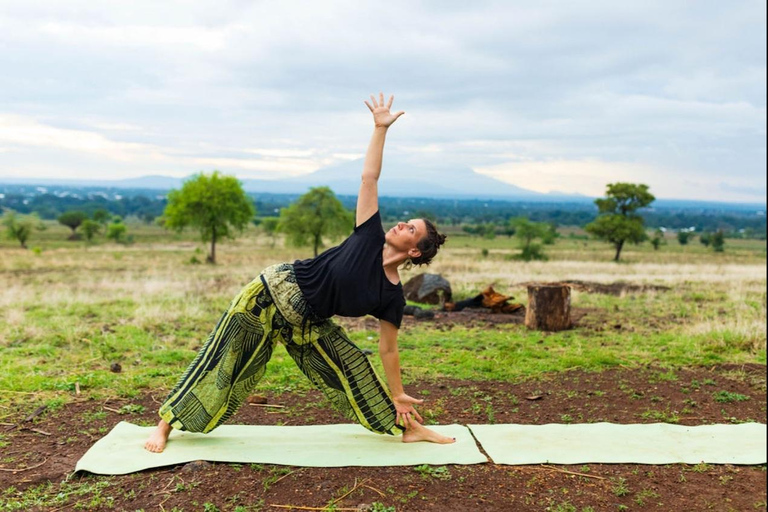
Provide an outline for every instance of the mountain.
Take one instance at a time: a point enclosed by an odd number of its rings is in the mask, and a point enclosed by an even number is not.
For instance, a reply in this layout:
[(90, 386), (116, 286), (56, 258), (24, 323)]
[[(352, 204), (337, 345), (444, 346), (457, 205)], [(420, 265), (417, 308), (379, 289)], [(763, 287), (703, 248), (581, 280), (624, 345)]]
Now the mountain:
[[(512, 185), (478, 173), (467, 167), (448, 164), (444, 165), (419, 163), (415, 165), (396, 157), (385, 157), (379, 185), (379, 195), (393, 197), (425, 197), (459, 199), (543, 201), (547, 202), (589, 200), (585, 195), (553, 193), (543, 194)], [(338, 195), (357, 195), (363, 164), (363, 158), (326, 167), (303, 176), (276, 180), (241, 179), (246, 192), (301, 194), (311, 187), (328, 186)], [(180, 187), (185, 179), (166, 176), (144, 176), (137, 178), (115, 180), (0, 178), (0, 184), (50, 185), (167, 190)]]
[[(467, 167), (444, 165), (423, 165), (413, 166), (402, 160), (386, 157), (379, 183), (379, 192), (380, 196), (401, 197), (427, 197), (469, 199), (516, 199), (535, 200), (551, 196), (511, 185), (475, 172)], [(280, 180), (243, 180), (243, 186), (247, 191), (277, 193), (304, 193), (309, 187), (328, 186), (338, 195), (357, 195), (363, 164), (363, 158), (323, 168), (309, 174), (299, 177)]]

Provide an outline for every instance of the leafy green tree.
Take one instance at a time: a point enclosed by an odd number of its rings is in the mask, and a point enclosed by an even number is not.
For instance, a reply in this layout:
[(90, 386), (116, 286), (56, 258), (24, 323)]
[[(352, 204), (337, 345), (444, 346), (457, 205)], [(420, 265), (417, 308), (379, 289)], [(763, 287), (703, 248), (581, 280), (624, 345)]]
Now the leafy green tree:
[(267, 234), (271, 241), (271, 246), (274, 247), (275, 243), (276, 236), (278, 232), (279, 226), (279, 217), (266, 217), (261, 219), (260, 226), (266, 235)]
[(525, 261), (538, 260), (547, 260), (547, 256), (543, 252), (541, 243), (534, 243), (539, 239), (544, 241), (550, 230), (550, 225), (546, 223), (533, 222), (526, 218), (522, 217), (518, 217), (510, 220), (511, 225), (515, 227), (515, 237), (519, 240), (522, 251), (518, 258)]
[(92, 219), (96, 222), (102, 225), (106, 225), (109, 221), (111, 217), (110, 213), (106, 209), (100, 208), (93, 212)]
[(128, 228), (122, 223), (113, 223), (108, 226), (107, 235), (106, 233), (107, 238), (119, 243), (123, 241)]
[(90, 219), (86, 219), (81, 226), (81, 230), (84, 234), (88, 242), (92, 241), (94, 236), (101, 231), (102, 226), (99, 222)]
[(711, 235), (711, 244), (715, 252), (724, 252), (725, 238), (723, 230), (719, 230)]
[(625, 243), (630, 242), (638, 244), (648, 238), (643, 226), (644, 222), (642, 217), (637, 214), (637, 210), (648, 206), (656, 199), (648, 190), (649, 186), (642, 184), (620, 183), (607, 184), (606, 197), (594, 200), (599, 210), (597, 218), (585, 227), (586, 231), (601, 239), (613, 244), (615, 251), (614, 261), (619, 261), (620, 255)]
[(223, 237), (234, 238), (234, 231), (242, 232), (255, 214), (255, 207), (251, 199), (247, 196), (238, 180), (232, 176), (221, 175), (217, 170), (209, 175), (202, 173), (185, 182), (180, 190), (172, 190), (168, 196), (168, 203), (164, 211), (165, 227), (179, 231), (188, 226), (199, 229), (203, 242), (211, 242), (207, 263), (215, 263), (216, 253), (216, 242)]
[(72, 230), (72, 234), (69, 236), (70, 240), (77, 238), (76, 230), (88, 217), (85, 212), (77, 210), (73, 210), (62, 213), (58, 218), (59, 223), (68, 227)]
[(681, 229), (677, 234), (677, 239), (681, 246), (682, 245), (687, 245), (689, 241), (693, 236), (693, 235), (690, 231)]
[(657, 229), (654, 234), (653, 238), (650, 240), (654, 250), (659, 250), (660, 246), (666, 243), (664, 239), (664, 233), (659, 229)]
[(699, 238), (700, 243), (706, 247), (710, 245), (712, 237), (710, 233), (702, 233)]
[(23, 249), (27, 248), (26, 243), (35, 229), (40, 230), (46, 229), (36, 214), (23, 215), (19, 214), (13, 210), (7, 209), (3, 212), (2, 223), (7, 228), (7, 237), (18, 241)]
[(350, 232), (354, 224), (354, 217), (352, 212), (346, 210), (329, 187), (314, 187), (287, 208), (280, 209), (280, 230), (288, 235), (288, 239), (291, 244), (298, 246), (312, 245), (315, 257), (316, 256), (324, 238), (344, 235)]

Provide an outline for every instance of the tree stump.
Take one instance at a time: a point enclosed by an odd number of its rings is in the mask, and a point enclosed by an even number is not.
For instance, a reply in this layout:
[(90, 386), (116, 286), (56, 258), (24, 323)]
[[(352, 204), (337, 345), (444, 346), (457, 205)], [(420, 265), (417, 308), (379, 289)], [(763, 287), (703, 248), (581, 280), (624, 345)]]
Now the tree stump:
[(559, 283), (552, 284), (537, 284), (528, 286), (528, 305), (526, 309), (525, 324), (529, 329), (548, 331), (559, 331), (568, 329), (572, 326), (570, 316), (570, 287)]

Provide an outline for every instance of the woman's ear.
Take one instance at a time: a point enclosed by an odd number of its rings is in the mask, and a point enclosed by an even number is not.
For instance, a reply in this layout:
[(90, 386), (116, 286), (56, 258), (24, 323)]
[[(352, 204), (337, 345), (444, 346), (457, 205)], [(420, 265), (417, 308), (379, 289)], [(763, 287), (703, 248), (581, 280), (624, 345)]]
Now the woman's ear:
[(413, 248), (408, 251), (408, 256), (411, 258), (416, 258), (420, 257), (422, 253), (421, 252), (418, 248)]

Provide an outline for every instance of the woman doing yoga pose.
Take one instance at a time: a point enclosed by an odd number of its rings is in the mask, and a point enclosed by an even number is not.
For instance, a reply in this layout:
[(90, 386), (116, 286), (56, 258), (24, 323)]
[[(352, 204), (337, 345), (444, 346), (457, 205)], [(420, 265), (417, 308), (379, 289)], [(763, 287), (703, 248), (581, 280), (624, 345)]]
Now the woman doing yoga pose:
[[(265, 373), (266, 365), (276, 344), (282, 342), (301, 370), (326, 396), (338, 410), (373, 432), (392, 435), (401, 434), (404, 442), (428, 441), (438, 443), (452, 443), (454, 439), (443, 436), (421, 425), (423, 421), (414, 406), (423, 402), (406, 394), (401, 381), (397, 337), (405, 303), (398, 268), (409, 260), (414, 265), (428, 264), (446, 239), (428, 219), (403, 221), (384, 233), (379, 213), (377, 184), (380, 175), (386, 131), (404, 112), (390, 113), (393, 97), (386, 102), (382, 94), (365, 103), (372, 112), (375, 126), (365, 159), (357, 205), (355, 231), (341, 244), (311, 259), (274, 265), (266, 269), (235, 297), (200, 351), (160, 408), (160, 422), (144, 445), (151, 452), (162, 452), (172, 429), (208, 433), (233, 415)], [(379, 350), (387, 382), (377, 376), (363, 352), (351, 342), (343, 329), (329, 319), (336, 314), (346, 316), (372, 315), (380, 320)]]

